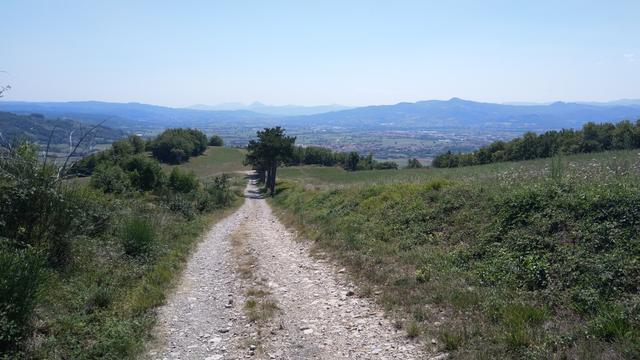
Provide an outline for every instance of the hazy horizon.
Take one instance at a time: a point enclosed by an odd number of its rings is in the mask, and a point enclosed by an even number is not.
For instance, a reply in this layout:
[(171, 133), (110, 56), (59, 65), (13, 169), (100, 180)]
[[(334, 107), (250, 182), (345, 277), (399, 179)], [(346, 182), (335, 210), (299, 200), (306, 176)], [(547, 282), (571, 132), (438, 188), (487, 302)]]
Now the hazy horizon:
[(636, 17), (640, 10), (639, 1), (592, 2), (570, 1), (559, 4), (548, 0), (526, 5), (499, 1), (479, 3), (468, 1), (450, 4), (401, 1), (391, 4), (327, 1), (316, 5), (291, 1), (261, 2), (215, 2), (193, 1), (165, 4), (150, 1), (94, 3), (72, 0), (59, 7), (45, 1), (6, 1), (1, 8), (5, 16), (0, 65), (0, 84), (13, 86), (4, 101), (81, 101), (134, 102), (180, 107), (238, 102), (248, 104), (257, 101), (270, 105), (314, 106), (336, 104), (354, 107), (457, 97), (482, 102), (502, 103), (521, 102), (599, 102), (640, 98), (640, 42), (640, 29)]

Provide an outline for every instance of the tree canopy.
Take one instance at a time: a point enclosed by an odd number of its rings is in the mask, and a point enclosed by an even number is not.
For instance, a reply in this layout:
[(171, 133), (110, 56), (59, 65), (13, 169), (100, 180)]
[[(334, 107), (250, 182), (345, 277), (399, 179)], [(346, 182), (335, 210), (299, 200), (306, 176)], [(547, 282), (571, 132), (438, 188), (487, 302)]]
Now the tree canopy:
[(224, 142), (222, 138), (219, 135), (215, 134), (211, 136), (209, 140), (209, 146), (224, 146)]
[(461, 153), (455, 154), (450, 151), (439, 155), (434, 159), (432, 165), (436, 167), (452, 167), (487, 164), (496, 162), (530, 160), (531, 159), (552, 157), (559, 154), (567, 154), (586, 153), (613, 150), (626, 150), (640, 147), (640, 119), (634, 124), (629, 121), (623, 121), (616, 124), (608, 123), (597, 124), (592, 122), (586, 123), (581, 130), (565, 129), (558, 131), (552, 130), (539, 135), (533, 132), (529, 132), (510, 141), (496, 141), (471, 153)]
[(248, 152), (246, 156), (245, 163), (252, 166), (259, 173), (261, 180), (265, 182), (265, 185), (271, 196), (275, 195), (275, 187), (277, 167), (290, 160), (293, 154), (296, 137), (286, 136), (284, 129), (278, 126), (273, 128), (267, 128), (257, 132), (257, 139), (250, 141), (247, 147)]
[(173, 164), (177, 164), (188, 161), (191, 156), (197, 156), (202, 154), (206, 150), (208, 143), (207, 137), (202, 131), (195, 129), (187, 129), (180, 128), (176, 129), (167, 129), (151, 142), (150, 146), (153, 156), (162, 162)]

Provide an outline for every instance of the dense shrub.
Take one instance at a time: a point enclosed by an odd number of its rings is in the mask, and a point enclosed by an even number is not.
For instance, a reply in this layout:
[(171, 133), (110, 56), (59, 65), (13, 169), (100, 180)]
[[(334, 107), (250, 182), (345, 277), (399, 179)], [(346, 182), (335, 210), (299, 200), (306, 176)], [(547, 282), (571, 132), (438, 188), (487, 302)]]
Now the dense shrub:
[(137, 136), (131, 136), (127, 139), (113, 142), (111, 148), (83, 158), (73, 164), (69, 170), (69, 174), (80, 176), (90, 176), (99, 164), (119, 164), (132, 155), (144, 152), (146, 144), (144, 140)]
[(28, 144), (21, 144), (15, 148), (0, 154), (0, 237), (4, 237), (17, 248), (35, 247), (44, 250), (49, 264), (55, 266), (64, 266), (69, 260), (69, 243), (73, 237), (84, 233), (86, 225), (93, 220), (88, 218), (85, 208), (93, 204), (75, 196), (74, 192), (57, 179), (58, 168), (54, 166), (41, 164), (37, 161), (36, 148)]
[(197, 204), (199, 211), (209, 211), (229, 206), (233, 200), (234, 196), (233, 192), (230, 190), (229, 177), (225, 174), (215, 177), (213, 180), (205, 184), (205, 188), (201, 195), (199, 196)]
[(197, 189), (199, 185), (199, 181), (194, 173), (192, 172), (187, 173), (182, 171), (177, 167), (174, 167), (171, 172), (169, 177), (168, 184), (169, 188), (174, 191), (184, 193), (188, 193), (193, 191)]
[(105, 230), (110, 214), (109, 208), (99, 194), (66, 186), (57, 176), (59, 168), (50, 164), (43, 164), (37, 161), (36, 150), (33, 146), (23, 143), (12, 148), (0, 150), (0, 352), (10, 351), (15, 355), (19, 344), (25, 340), (30, 333), (29, 325), (37, 294), (44, 280), (42, 276), (47, 266), (52, 270), (67, 270), (74, 261), (71, 250), (73, 241), (84, 236), (97, 236)]
[(224, 142), (222, 138), (218, 135), (215, 134), (211, 136), (209, 140), (209, 146), (223, 146), (224, 144)]
[(90, 183), (94, 188), (99, 189), (107, 193), (123, 193), (127, 191), (131, 188), (131, 182), (130, 178), (121, 167), (113, 164), (105, 163), (97, 166), (94, 171), (91, 177)]
[(206, 149), (208, 142), (206, 135), (202, 131), (194, 129), (167, 129), (150, 143), (151, 150), (155, 158), (162, 162), (173, 164), (178, 164), (187, 161), (192, 156), (197, 156), (203, 153)]
[(8, 244), (6, 239), (0, 239), (0, 288), (0, 355), (19, 350), (19, 346), (30, 334), (30, 321), (36, 302), (36, 297), (42, 278), (42, 258), (32, 249), (16, 249)]
[(185, 192), (178, 191), (165, 194), (163, 202), (171, 211), (182, 214), (185, 218), (190, 219), (194, 217), (199, 212), (208, 212), (229, 206), (234, 201), (235, 195), (230, 186), (230, 177), (224, 174), (223, 175), (215, 177), (201, 187), (196, 187), (193, 191)]
[(128, 175), (133, 186), (142, 191), (147, 191), (155, 189), (162, 186), (165, 176), (159, 163), (143, 154), (128, 157), (122, 164), (123, 169), (127, 171)]

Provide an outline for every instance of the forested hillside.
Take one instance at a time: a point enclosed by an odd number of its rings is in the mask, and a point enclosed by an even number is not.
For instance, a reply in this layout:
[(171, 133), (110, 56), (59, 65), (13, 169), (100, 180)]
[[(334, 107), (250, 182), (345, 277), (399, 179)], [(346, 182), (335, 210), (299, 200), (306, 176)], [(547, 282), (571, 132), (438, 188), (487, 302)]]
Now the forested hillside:
[[(91, 126), (85, 123), (69, 119), (56, 119), (46, 118), (41, 114), (19, 115), (7, 112), (0, 112), (0, 132), (5, 141), (10, 141), (13, 139), (25, 139), (46, 145), (51, 136), (51, 144), (64, 144), (68, 146), (70, 134), (72, 132), (72, 141), (77, 139), (85, 132), (89, 130)], [(122, 130), (114, 129), (104, 126), (98, 126), (93, 132), (91, 139), (93, 144), (105, 144), (126, 137), (126, 133)]]

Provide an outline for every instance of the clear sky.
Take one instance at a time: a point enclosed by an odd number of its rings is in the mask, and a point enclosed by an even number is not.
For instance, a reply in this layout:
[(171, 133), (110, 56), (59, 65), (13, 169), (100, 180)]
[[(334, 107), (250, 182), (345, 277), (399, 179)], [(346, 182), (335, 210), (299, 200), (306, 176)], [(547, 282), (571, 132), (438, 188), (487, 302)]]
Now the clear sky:
[(524, 1), (430, 1), (268, 0), (189, 1), (85, 0), (65, 1), (1, 0), (0, 5), (0, 71), (0, 84), (10, 84), (13, 88), (5, 100), (63, 101), (74, 100), (134, 101), (173, 106), (259, 101), (271, 104), (313, 105), (335, 103), (350, 105), (379, 104), (456, 97), (490, 102), (602, 100), (640, 97), (640, 0)]

